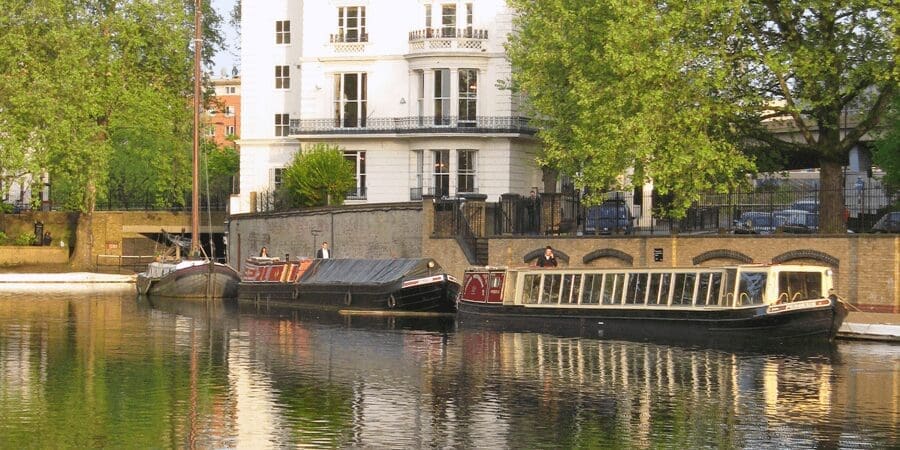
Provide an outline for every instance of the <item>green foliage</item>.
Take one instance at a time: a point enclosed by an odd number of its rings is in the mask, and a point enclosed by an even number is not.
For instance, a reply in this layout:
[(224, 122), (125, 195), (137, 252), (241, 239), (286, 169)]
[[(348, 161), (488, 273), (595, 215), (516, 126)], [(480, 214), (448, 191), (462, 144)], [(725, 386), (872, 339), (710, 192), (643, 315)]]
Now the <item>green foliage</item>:
[[(745, 174), (754, 172), (753, 155), (764, 156), (767, 170), (798, 155), (834, 165), (846, 160), (849, 150), (876, 125), (897, 86), (897, 72), (892, 72), (898, 37), (891, 32), (898, 11), (888, 1), (812, 0), (793, 2), (750, 2), (739, 0), (640, 2), (557, 0), (509, 0), (518, 13), (508, 49), (514, 67), (512, 87), (526, 94), (546, 149), (539, 162), (573, 177), (577, 184), (597, 193), (651, 181), (660, 194), (672, 194), (672, 216), (679, 217), (701, 191), (729, 191)], [(774, 118), (799, 131), (795, 140), (783, 140), (770, 125)], [(840, 170), (823, 171), (822, 189), (840, 182)], [(839, 133), (845, 109), (852, 109), (857, 117), (844, 133)], [(835, 215), (842, 202), (823, 199), (822, 213)]]
[(876, 143), (875, 149), (873, 153), (873, 162), (885, 171), (884, 183), (895, 189), (900, 189), (900, 95), (895, 96), (892, 108), (885, 122), (885, 127), (887, 131)]
[(4, 232), (0, 231), (0, 245), (4, 245), (7, 243), (8, 237)]
[(356, 185), (353, 165), (345, 159), (341, 147), (334, 145), (320, 143), (311, 146), (298, 153), (292, 163), (283, 170), (283, 190), (291, 207), (306, 206), (338, 205), (342, 204), (347, 195)]
[[(190, 142), (190, 107), (192, 68), (193, 0), (133, 0), (126, 2), (90, 2), (0, 0), (0, 73), (0, 123), (5, 132), (0, 148), (13, 156), (0, 158), (23, 170), (46, 169), (50, 174), (55, 204), (90, 213), (97, 199), (134, 195), (140, 181), (150, 184), (154, 198), (176, 197), (181, 186), (167, 177), (182, 179), (179, 167), (184, 158), (184, 142)], [(221, 47), (220, 19), (208, 2), (204, 3), (204, 58), (210, 62), (215, 48)]]
[(13, 245), (20, 246), (28, 246), (32, 245), (36, 242), (36, 238), (33, 232), (27, 232), (19, 235), (13, 240)]
[(203, 192), (206, 192), (205, 188), (207, 183), (209, 188), (209, 196), (214, 199), (227, 199), (232, 192), (232, 186), (233, 178), (238, 172), (240, 165), (240, 160), (239, 153), (231, 146), (217, 147), (212, 141), (204, 142), (204, 144), (201, 149), (204, 155), (204, 168), (201, 169), (201, 174), (204, 178)]

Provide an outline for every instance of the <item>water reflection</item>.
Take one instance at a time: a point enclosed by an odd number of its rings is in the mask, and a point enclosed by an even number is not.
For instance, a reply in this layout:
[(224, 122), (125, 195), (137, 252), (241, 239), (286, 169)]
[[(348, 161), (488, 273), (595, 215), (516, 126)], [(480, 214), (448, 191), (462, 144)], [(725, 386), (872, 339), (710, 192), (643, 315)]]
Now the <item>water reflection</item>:
[(893, 345), (853, 343), (772, 353), (756, 353), (585, 339), (569, 339), (537, 334), (458, 329), (452, 318), (349, 316), (318, 311), (265, 309), (218, 302), (208, 304), (113, 297), (72, 298), (60, 296), (35, 299), (0, 297), (0, 442), (9, 447), (56, 447), (60, 446), (265, 448), (270, 447), (492, 447), (889, 447), (898, 445), (900, 349)]

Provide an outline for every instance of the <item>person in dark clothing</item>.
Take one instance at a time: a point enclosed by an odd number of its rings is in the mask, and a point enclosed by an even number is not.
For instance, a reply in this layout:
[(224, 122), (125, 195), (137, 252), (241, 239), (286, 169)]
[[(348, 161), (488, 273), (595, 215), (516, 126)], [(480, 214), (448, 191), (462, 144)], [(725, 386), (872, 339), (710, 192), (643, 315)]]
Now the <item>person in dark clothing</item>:
[(328, 242), (323, 242), (321, 246), (316, 253), (316, 258), (321, 259), (328, 259), (333, 257), (332, 251), (328, 247)]
[(52, 241), (52, 237), (50, 232), (48, 231), (44, 233), (43, 238), (43, 246), (47, 246), (51, 245)]
[(540, 256), (538, 259), (537, 265), (540, 267), (558, 267), (557, 259), (556, 259), (551, 246), (548, 245), (545, 250), (544, 255)]
[(265, 246), (261, 248), (259, 255), (259, 257), (269, 257), (269, 256), (267, 248)]
[(540, 199), (536, 194), (534, 190), (532, 190), (525, 203), (527, 224), (526, 222), (526, 232), (530, 234), (537, 234), (539, 229), (539, 218), (541, 211)]

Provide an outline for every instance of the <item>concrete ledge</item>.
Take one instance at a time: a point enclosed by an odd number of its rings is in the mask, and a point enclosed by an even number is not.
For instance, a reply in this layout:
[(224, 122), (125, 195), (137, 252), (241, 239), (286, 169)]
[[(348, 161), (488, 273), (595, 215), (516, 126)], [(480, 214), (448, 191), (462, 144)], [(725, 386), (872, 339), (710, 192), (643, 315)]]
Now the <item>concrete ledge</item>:
[(69, 255), (69, 251), (68, 247), (51, 246), (0, 246), (0, 266), (33, 265), (56, 264), (64, 264), (68, 262)]
[(900, 342), (900, 314), (870, 313), (853, 311), (849, 313), (838, 332), (838, 338), (872, 340)]

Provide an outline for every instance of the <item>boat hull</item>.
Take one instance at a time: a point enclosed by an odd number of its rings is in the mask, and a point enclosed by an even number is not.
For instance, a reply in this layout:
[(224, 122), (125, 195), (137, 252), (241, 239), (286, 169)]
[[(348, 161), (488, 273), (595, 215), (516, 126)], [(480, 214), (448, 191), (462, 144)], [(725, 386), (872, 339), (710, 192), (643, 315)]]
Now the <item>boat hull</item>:
[(301, 283), (241, 282), (238, 288), (238, 300), (245, 302), (260, 302), (279, 305), (309, 307), (338, 310), (452, 313), (456, 311), (456, 299), (460, 286), (453, 278), (447, 275), (439, 275), (428, 278), (428, 282), (408, 281), (394, 289), (368, 289), (364, 286), (335, 285), (331, 286), (306, 286)]
[(209, 263), (180, 268), (159, 277), (148, 276), (146, 272), (137, 275), (137, 288), (139, 294), (158, 297), (193, 299), (222, 298), (236, 298), (239, 280), (239, 274), (229, 266), (217, 263)]
[(461, 326), (494, 327), (509, 331), (538, 332), (566, 336), (617, 339), (691, 342), (724, 345), (735, 343), (784, 341), (790, 340), (831, 341), (834, 337), (848, 311), (843, 303), (835, 299), (826, 299), (821, 306), (772, 312), (766, 305), (750, 308), (703, 310), (656, 310), (633, 308), (579, 308), (531, 307), (462, 301), (458, 305)]

